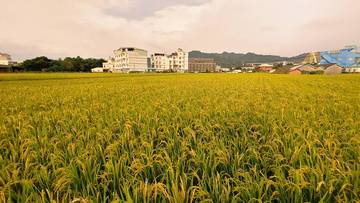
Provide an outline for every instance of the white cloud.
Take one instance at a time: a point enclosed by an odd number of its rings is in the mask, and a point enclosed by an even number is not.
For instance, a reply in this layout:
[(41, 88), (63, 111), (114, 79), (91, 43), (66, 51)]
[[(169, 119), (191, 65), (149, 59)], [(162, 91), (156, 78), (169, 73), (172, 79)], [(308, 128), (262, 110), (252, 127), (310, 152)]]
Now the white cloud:
[[(293, 55), (307, 51), (339, 48), (347, 44), (360, 43), (360, 27), (358, 21), (360, 14), (357, 10), (360, 6), (360, 1), (352, 0), (301, 0), (296, 1), (282, 0), (200, 0), (196, 1), (178, 0), (174, 1), (156, 0), (152, 1), (146, 0), (61, 0), (13, 0), (2, 3), (2, 12), (0, 12), (0, 27), (5, 28), (0, 31), (0, 52), (8, 52), (18, 58), (46, 55), (54, 58), (66, 56), (103, 57), (110, 55), (112, 50), (122, 46), (134, 46), (147, 49), (151, 52), (156, 51), (170, 52), (179, 47), (189, 50), (200, 50), (218, 52), (224, 51), (247, 52), (254, 52), (270, 54)], [(133, 10), (145, 11), (135, 18), (130, 18), (129, 12)], [(109, 8), (114, 8), (117, 14), (107, 12)]]

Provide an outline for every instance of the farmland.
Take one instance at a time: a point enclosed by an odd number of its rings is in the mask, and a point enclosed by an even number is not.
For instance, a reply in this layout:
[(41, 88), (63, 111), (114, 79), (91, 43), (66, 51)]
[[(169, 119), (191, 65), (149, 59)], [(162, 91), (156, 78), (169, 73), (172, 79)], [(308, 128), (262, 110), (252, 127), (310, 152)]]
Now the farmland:
[(313, 202), (360, 201), (360, 75), (321, 76), (317, 75), (292, 76), (286, 75), (251, 74), (64, 74), (0, 74), (0, 202), (10, 201), (15, 202), (109, 202), (113, 201), (152, 202), (220, 202), (261, 202), (265, 201), (298, 202), (309, 201)]

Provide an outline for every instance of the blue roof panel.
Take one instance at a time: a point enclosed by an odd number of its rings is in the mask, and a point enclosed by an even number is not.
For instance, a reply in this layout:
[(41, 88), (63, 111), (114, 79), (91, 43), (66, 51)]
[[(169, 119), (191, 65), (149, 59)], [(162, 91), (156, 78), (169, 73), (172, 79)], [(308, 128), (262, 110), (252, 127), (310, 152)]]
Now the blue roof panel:
[(323, 52), (320, 52), (320, 64), (326, 64), (335, 63), (343, 67), (349, 67), (357, 64), (357, 58), (360, 58), (360, 53), (358, 53), (354, 50), (356, 49), (348, 48), (350, 49), (342, 49), (336, 52), (331, 52), (327, 51)]

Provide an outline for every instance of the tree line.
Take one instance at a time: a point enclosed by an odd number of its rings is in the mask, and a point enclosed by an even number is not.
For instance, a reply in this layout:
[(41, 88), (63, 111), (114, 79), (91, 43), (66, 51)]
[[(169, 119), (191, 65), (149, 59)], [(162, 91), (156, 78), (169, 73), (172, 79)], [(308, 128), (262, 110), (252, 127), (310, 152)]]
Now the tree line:
[(37, 57), (32, 59), (26, 60), (19, 67), (25, 71), (33, 71), (56, 72), (90, 72), (92, 68), (101, 67), (102, 67), (102, 63), (106, 61), (102, 59), (89, 58), (85, 59), (84, 59), (78, 56), (76, 57), (67, 57), (63, 59), (60, 59), (56, 60), (50, 59), (44, 56), (40, 56), (42, 57)]

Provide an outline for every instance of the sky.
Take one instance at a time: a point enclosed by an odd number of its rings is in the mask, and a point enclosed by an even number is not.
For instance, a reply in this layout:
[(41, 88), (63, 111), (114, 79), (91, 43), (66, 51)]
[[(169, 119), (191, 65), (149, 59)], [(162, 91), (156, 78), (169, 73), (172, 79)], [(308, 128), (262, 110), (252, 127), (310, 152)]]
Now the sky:
[(46, 56), (52, 58), (60, 58), (71, 56), (106, 58), (111, 55), (113, 50), (122, 47), (129, 46), (141, 48), (148, 50), (149, 54), (155, 52), (172, 52), (181, 47), (187, 51), (196, 50), (215, 53), (228, 52), (244, 53), (251, 52), (287, 56), (294, 56), (305, 52), (338, 49), (346, 45), (360, 45), (360, 0), (354, 0), (25, 0), (0, 0), (0, 52), (10, 53), (14, 59), (25, 59), (40, 56)]

